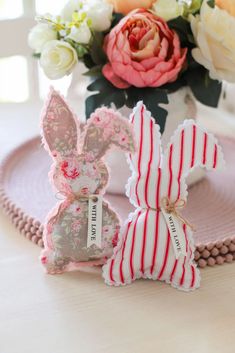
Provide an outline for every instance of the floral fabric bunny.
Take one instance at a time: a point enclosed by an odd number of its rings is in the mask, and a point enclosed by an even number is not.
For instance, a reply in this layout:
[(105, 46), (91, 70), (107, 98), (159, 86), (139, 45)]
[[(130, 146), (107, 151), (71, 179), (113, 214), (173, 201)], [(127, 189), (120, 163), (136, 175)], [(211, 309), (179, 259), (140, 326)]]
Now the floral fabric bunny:
[(131, 117), (131, 122), (134, 128), (137, 145), (137, 152), (130, 155), (130, 163), (132, 170), (132, 175), (127, 187), (127, 193), (132, 203), (136, 208), (135, 212), (131, 214), (119, 237), (118, 243), (113, 255), (103, 267), (103, 275), (106, 283), (110, 285), (121, 285), (128, 284), (139, 278), (145, 278), (164, 281), (179, 289), (186, 290), (192, 290), (200, 286), (200, 274), (194, 262), (194, 244), (192, 236), (192, 230), (188, 223), (180, 214), (180, 210), (186, 203), (188, 191), (185, 179), (189, 172), (197, 166), (205, 167), (209, 170), (214, 170), (223, 166), (224, 161), (222, 152), (215, 138), (197, 126), (193, 120), (187, 120), (176, 130), (163, 156), (161, 149), (161, 138), (158, 125), (156, 125), (143, 104), (139, 102)]
[(104, 163), (102, 158), (111, 146), (115, 146), (126, 152), (134, 150), (133, 138), (129, 122), (111, 109), (101, 108), (96, 110), (91, 116), (81, 135), (76, 119), (62, 97), (52, 89), (42, 120), (43, 140), (45, 147), (53, 158), (54, 162), (50, 174), (50, 179), (56, 193), (60, 194), (64, 200), (51, 212), (45, 225), (44, 240), (44, 249), (41, 255), (41, 260), (48, 273), (58, 273), (75, 269), (83, 265), (90, 265), (103, 264), (112, 253), (113, 246), (116, 242), (120, 227), (119, 219), (116, 213), (112, 210), (107, 202), (101, 200), (102, 219), (101, 238), (101, 246), (94, 244), (88, 247), (88, 224), (89, 200), (95, 197), (95, 202), (103, 195), (108, 182), (109, 176), (107, 168)]

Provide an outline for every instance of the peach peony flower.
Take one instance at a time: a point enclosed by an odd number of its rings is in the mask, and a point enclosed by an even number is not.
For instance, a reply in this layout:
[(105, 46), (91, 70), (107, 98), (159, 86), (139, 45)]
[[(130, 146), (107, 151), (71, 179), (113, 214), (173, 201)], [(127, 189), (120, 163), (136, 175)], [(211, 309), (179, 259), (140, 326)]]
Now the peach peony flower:
[(118, 12), (123, 14), (127, 14), (131, 11), (135, 9), (140, 8), (149, 9), (156, 0), (105, 0), (110, 3), (114, 6), (115, 13), (116, 12)]
[(170, 82), (175, 81), (184, 64), (186, 56), (187, 49), (181, 49), (178, 35), (168, 27), (167, 22), (142, 8), (132, 12), (120, 21), (105, 38), (105, 50), (110, 62), (103, 67), (103, 74), (112, 84), (118, 88), (127, 88), (131, 85), (137, 87), (158, 87)]
[(215, 2), (218, 7), (225, 10), (231, 15), (235, 17), (235, 1), (233, 0), (216, 0)]

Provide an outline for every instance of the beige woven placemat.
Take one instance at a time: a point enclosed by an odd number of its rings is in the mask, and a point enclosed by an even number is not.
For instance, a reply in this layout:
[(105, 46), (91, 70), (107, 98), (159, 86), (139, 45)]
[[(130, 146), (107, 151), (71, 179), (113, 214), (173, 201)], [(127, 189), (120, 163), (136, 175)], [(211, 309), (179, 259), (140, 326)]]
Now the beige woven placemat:
[[(197, 230), (194, 235), (196, 245), (195, 258), (200, 267), (211, 266), (235, 260), (235, 141), (224, 137), (219, 139), (224, 151), (227, 167), (225, 171), (208, 173), (205, 179), (190, 188), (188, 203), (187, 207), (185, 211), (185, 216), (196, 226)], [(19, 231), (27, 238), (42, 247), (43, 222), (48, 212), (56, 203), (56, 199), (52, 192), (47, 176), (51, 163), (51, 159), (41, 146), (40, 139), (41, 138), (37, 137), (25, 143), (10, 153), (2, 163), (0, 177), (0, 203), (5, 211)], [(107, 197), (120, 215), (123, 221), (132, 208), (128, 201), (125, 197), (116, 195), (108, 195)]]

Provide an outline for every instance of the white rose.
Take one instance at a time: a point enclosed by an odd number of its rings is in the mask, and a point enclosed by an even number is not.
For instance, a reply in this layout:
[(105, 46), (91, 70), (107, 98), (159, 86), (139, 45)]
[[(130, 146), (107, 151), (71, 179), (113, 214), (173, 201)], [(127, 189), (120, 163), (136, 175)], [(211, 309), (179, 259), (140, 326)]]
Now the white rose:
[(81, 11), (87, 14), (87, 17), (91, 19), (92, 23), (91, 27), (96, 31), (104, 31), (110, 28), (111, 24), (113, 10), (113, 6), (107, 3), (103, 0), (70, 0), (63, 9), (61, 13), (62, 18), (68, 21), (72, 21), (72, 16), (75, 11)]
[(200, 15), (195, 16), (190, 16), (191, 27), (198, 47), (192, 50), (192, 54), (195, 60), (209, 70), (209, 74), (212, 79), (225, 80), (229, 82), (235, 83), (235, 21), (234, 17), (224, 10), (222, 10), (216, 6), (212, 8), (207, 4), (207, 0), (204, 0), (201, 10)]
[(79, 27), (73, 26), (71, 29), (70, 34), (66, 37), (73, 40), (78, 43), (84, 44), (88, 44), (91, 38), (91, 32), (89, 26), (88, 26), (86, 21), (84, 21)]
[(77, 54), (75, 50), (69, 43), (62, 41), (57, 40), (53, 40), (44, 45), (40, 60), (40, 64), (48, 78), (51, 79), (58, 79), (62, 77), (71, 73), (74, 67), (78, 60), (77, 58)]
[(87, 13), (87, 17), (91, 19), (92, 23), (91, 22), (91, 27), (96, 31), (100, 32), (108, 30), (110, 28), (111, 24), (113, 10), (113, 6), (112, 5), (107, 3), (102, 0), (90, 0), (85, 4), (84, 8), (84, 12)]
[(64, 7), (61, 12), (61, 17), (66, 21), (72, 21), (72, 16), (75, 11), (79, 11), (83, 6), (84, 2), (84, 0), (69, 0)]
[(184, 6), (181, 4), (176, 0), (158, 0), (153, 4), (152, 8), (153, 12), (158, 16), (162, 18), (166, 21), (168, 21), (172, 19), (179, 17), (177, 16), (182, 16), (184, 11)]
[(44, 45), (49, 41), (53, 40), (57, 38), (57, 34), (55, 30), (51, 29), (49, 25), (44, 23), (40, 23), (33, 27), (30, 32), (28, 36), (28, 43), (31, 48), (37, 53), (40, 53), (42, 50)]

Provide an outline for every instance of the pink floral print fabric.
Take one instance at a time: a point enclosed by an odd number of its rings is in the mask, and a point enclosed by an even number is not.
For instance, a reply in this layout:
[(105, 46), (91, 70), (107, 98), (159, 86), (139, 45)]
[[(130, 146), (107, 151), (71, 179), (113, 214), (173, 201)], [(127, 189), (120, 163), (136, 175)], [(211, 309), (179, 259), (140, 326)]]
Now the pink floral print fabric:
[(41, 261), (48, 273), (54, 274), (72, 270), (84, 265), (94, 265), (104, 263), (112, 254), (113, 247), (116, 243), (120, 227), (119, 217), (107, 202), (103, 201), (102, 208), (102, 244), (101, 249), (94, 244), (87, 248), (88, 216), (88, 204), (90, 195), (104, 194), (109, 178), (108, 170), (102, 158), (111, 146), (116, 146), (125, 152), (134, 151), (134, 145), (131, 127), (127, 119), (122, 118), (119, 114), (110, 109), (102, 108), (96, 110), (88, 121), (83, 133), (81, 133), (76, 118), (62, 97), (52, 89), (42, 120), (42, 132), (44, 145), (54, 160), (50, 173), (50, 180), (56, 194), (60, 195), (63, 199), (49, 215), (46, 223), (44, 235), (44, 249), (41, 255)]

